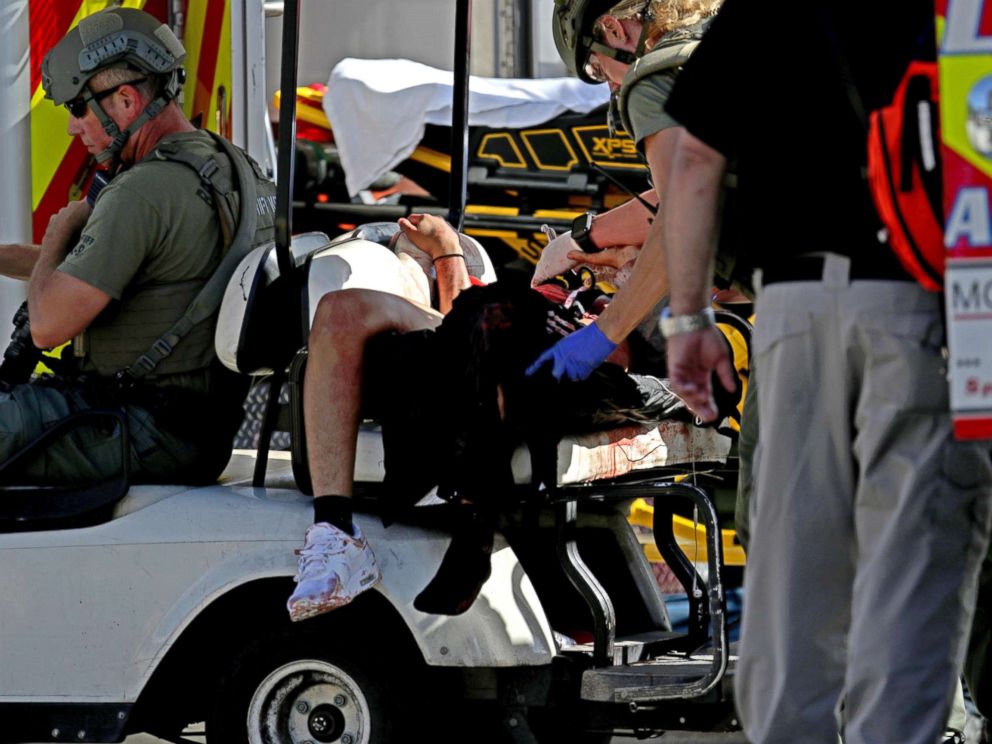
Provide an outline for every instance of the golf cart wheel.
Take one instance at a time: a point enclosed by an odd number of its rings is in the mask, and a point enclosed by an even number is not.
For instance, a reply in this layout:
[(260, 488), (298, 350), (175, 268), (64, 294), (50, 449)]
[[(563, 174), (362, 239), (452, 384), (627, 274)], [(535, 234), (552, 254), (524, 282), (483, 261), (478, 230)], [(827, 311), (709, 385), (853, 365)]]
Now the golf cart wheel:
[(377, 665), (366, 659), (360, 662), (343, 651), (330, 650), (320, 636), (310, 636), (305, 639), (283, 636), (254, 644), (243, 654), (233, 672), (221, 685), (213, 718), (207, 730), (209, 740), (223, 744), (246, 742), (250, 744), (382, 744), (392, 741), (393, 727), (399, 713), (394, 702), (398, 696), (389, 692), (391, 681), (386, 673), (376, 674)]

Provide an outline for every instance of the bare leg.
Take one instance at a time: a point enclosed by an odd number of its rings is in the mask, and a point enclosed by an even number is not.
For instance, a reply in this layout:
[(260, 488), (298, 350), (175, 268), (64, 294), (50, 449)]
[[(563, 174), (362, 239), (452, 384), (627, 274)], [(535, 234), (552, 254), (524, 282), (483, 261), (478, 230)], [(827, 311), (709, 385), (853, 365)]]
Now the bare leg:
[(442, 321), (439, 314), (391, 294), (366, 289), (348, 289), (324, 295), (318, 306), (309, 340), (309, 355), (304, 385), (304, 407), (309, 467), (315, 495), (352, 496), (357, 436), (361, 412), (365, 344), (371, 337), (387, 331), (407, 332), (434, 328)]
[(351, 500), (358, 425), (360, 421), (365, 344), (372, 336), (387, 331), (408, 331), (432, 328), (440, 322), (440, 316), (394, 295), (368, 290), (353, 289), (329, 293), (319, 303), (311, 333), (308, 364), (304, 385), (304, 409), (309, 460), (315, 495), (313, 525), (307, 530), (298, 561), (297, 586), (287, 602), (290, 619), (296, 622), (344, 605), (379, 582), (383, 576), (369, 544), (352, 520)]

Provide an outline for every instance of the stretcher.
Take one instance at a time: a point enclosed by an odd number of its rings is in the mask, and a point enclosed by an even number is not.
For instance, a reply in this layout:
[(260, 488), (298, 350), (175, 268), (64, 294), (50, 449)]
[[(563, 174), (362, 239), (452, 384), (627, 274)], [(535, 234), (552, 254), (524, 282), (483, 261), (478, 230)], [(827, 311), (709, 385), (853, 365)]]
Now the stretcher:
[[(584, 85), (582, 90), (549, 88), (548, 81), (481, 79), (482, 84), (507, 86), (509, 93), (499, 90), (492, 97), (509, 102), (503, 109), (488, 101), (487, 118), (469, 119), (467, 180), (469, 203), (465, 210), (465, 231), (482, 242), (498, 267), (517, 259), (535, 265), (547, 240), (541, 228), (545, 223), (559, 232), (570, 229), (572, 220), (587, 209), (598, 212), (617, 206), (648, 187), (647, 170), (630, 137), (623, 130), (611, 134), (606, 122), (606, 87)], [(405, 118), (394, 93), (379, 107), (374, 127), (365, 119), (344, 114), (358, 109), (347, 102), (379, 93), (374, 79), (403, 80), (405, 87), (439, 106), (450, 99), (450, 79), (443, 83), (430, 69), (405, 60), (347, 60), (341, 73), (333, 75), (328, 83), (297, 89), (297, 112), (308, 127), (302, 130), (297, 158), (294, 221), (301, 231), (315, 230), (335, 234), (366, 222), (393, 220), (412, 211), (444, 211), (450, 199), (451, 131), (441, 115), (432, 119), (422, 112)], [(362, 175), (347, 186), (346, 166), (358, 153), (402, 153), (398, 161), (382, 156), (373, 165), (359, 164)], [(332, 103), (337, 89), (346, 87), (339, 104)], [(428, 94), (419, 93), (427, 84), (438, 89)], [(335, 129), (326, 113), (337, 111)], [(572, 78), (566, 85), (582, 85)], [(557, 95), (556, 107), (547, 105)], [(587, 105), (575, 104), (588, 96)], [(473, 77), (473, 91), (480, 80)]]

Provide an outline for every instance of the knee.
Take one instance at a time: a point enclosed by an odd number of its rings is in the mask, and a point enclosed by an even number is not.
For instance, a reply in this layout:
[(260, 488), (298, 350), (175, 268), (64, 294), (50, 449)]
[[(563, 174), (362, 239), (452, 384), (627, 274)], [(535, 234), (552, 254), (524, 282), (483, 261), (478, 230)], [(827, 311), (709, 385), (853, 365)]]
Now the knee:
[(310, 335), (310, 346), (326, 342), (337, 344), (344, 340), (354, 342), (362, 339), (371, 334), (373, 317), (371, 299), (365, 289), (345, 289), (326, 294), (321, 298), (316, 309)]

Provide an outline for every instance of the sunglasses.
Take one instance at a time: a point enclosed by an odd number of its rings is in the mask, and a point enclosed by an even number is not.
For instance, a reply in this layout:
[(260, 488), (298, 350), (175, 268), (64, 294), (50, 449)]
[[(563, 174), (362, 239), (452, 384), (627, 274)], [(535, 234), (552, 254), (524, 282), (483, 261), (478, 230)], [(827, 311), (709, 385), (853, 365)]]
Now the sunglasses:
[(586, 48), (585, 59), (582, 67), (584, 72), (589, 79), (597, 83), (602, 83), (607, 82), (606, 76), (600, 64), (597, 56), (595, 47), (605, 46), (602, 39), (602, 30), (597, 23), (591, 31), (591, 36), (585, 39), (588, 45)]
[(598, 61), (593, 52), (590, 52), (586, 59), (583, 69), (588, 78), (598, 83), (604, 83), (608, 81), (606, 74), (602, 69)]
[(111, 95), (124, 85), (136, 85), (147, 81), (147, 77), (142, 77), (134, 80), (126, 81), (105, 90), (95, 93), (89, 92), (64, 103), (63, 104), (73, 118), (80, 119), (84, 117), (88, 109), (88, 104), (90, 100), (98, 102)]
[(629, 52), (610, 47), (598, 40), (592, 40), (589, 44), (586, 60), (583, 66), (583, 70), (590, 79), (598, 83), (606, 83), (608, 79), (597, 58), (600, 54), (617, 60), (622, 63), (629, 65), (636, 61), (636, 56)]

